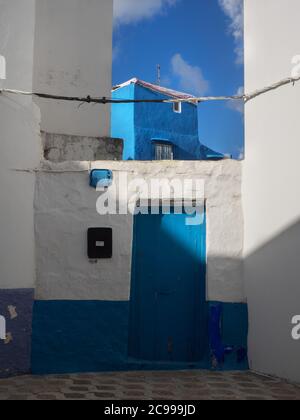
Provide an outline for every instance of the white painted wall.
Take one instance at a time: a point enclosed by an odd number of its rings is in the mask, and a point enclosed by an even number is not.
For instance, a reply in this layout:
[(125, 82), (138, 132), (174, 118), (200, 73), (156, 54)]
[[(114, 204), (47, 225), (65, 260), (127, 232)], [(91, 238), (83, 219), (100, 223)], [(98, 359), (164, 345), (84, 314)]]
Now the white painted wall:
[[(42, 171), (37, 174), (37, 181), (35, 203), (35, 218), (37, 257), (37, 281), (36, 298), (44, 300), (54, 299), (111, 300), (129, 300), (132, 240), (132, 224), (133, 220), (131, 215), (100, 216), (96, 211), (96, 201), (101, 194), (88, 186), (89, 177), (88, 168), (103, 168), (112, 169), (115, 174), (120, 171), (126, 171), (129, 181), (138, 178), (149, 180), (150, 178), (185, 179), (197, 178), (205, 180), (205, 196), (207, 200), (207, 244), (208, 262), (207, 287), (209, 299), (231, 302), (245, 301), (242, 280), (241, 260), (243, 243), (243, 226), (241, 202), (241, 163), (229, 160), (218, 162), (93, 162), (72, 162), (57, 164), (44, 162)], [(97, 264), (89, 262), (87, 255), (86, 235), (88, 227), (112, 227), (114, 236), (114, 251), (112, 260), (100, 260)]]
[[(112, 34), (113, 0), (38, 0), (36, 11), (35, 65), (34, 82), (34, 90), (40, 92), (68, 96), (111, 96), (112, 55)], [(110, 107), (106, 105), (92, 105), (86, 104), (78, 108), (78, 103), (52, 101), (40, 99), (38, 103), (41, 109), (42, 119), (42, 130), (51, 133), (78, 135), (94, 137), (108, 136), (110, 132)]]
[[(39, 165), (41, 154), (39, 131), (39, 113), (31, 98), (27, 98), (2, 94), (0, 98), (0, 192), (1, 196), (0, 217), (1, 234), (0, 239), (0, 288), (20, 288), (33, 287), (35, 278), (35, 259), (33, 209), (33, 202), (35, 179), (35, 174), (23, 172), (17, 170), (32, 169)], [(32, 90), (33, 59), (35, 14), (35, 0), (0, 0), (0, 54), (6, 58), (6, 80), (1, 81), (3, 87), (26, 90)]]
[[(300, 341), (293, 341), (291, 337), (291, 316), (300, 314), (300, 261), (299, 257), (300, 241), (300, 198), (298, 182), (300, 178), (300, 120), (299, 115), (300, 85), (293, 87), (286, 87), (258, 98), (246, 105), (246, 157), (243, 170), (243, 199), (245, 223), (245, 276), (250, 315), (250, 339), (249, 343), (251, 367), (255, 370), (300, 381)], [(300, 0), (245, 0), (246, 91), (251, 91), (291, 75), (292, 67), (291, 63), (292, 57), (300, 53), (300, 28), (299, 24), (300, 8)]]

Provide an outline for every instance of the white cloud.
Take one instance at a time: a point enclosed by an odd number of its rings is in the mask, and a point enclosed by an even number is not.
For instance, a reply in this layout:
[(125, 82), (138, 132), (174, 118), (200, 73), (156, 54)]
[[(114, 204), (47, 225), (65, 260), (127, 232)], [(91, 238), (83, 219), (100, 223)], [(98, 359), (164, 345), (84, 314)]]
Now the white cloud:
[(242, 64), (244, 60), (244, 48), (243, 44), (244, 26), (244, 5), (243, 0), (219, 0), (219, 5), (230, 20), (229, 30), (234, 38), (236, 46), (235, 51), (237, 56), (237, 60), (236, 60), (238, 64)]
[[(245, 106), (244, 105), (244, 101), (242, 100), (231, 100), (233, 101), (228, 101), (227, 105), (229, 109), (236, 111), (243, 115), (244, 113)], [(244, 87), (241, 87), (237, 90), (236, 95), (236, 96), (240, 96), (244, 94)]]
[(148, 19), (164, 11), (168, 7), (174, 6), (179, 0), (114, 0), (114, 16), (116, 24), (128, 24), (135, 23), (144, 19)]
[(200, 96), (205, 94), (209, 89), (209, 83), (204, 77), (201, 68), (197, 66), (193, 66), (184, 60), (180, 53), (173, 56), (171, 61), (173, 74), (179, 79), (179, 84), (181, 89), (188, 93)]

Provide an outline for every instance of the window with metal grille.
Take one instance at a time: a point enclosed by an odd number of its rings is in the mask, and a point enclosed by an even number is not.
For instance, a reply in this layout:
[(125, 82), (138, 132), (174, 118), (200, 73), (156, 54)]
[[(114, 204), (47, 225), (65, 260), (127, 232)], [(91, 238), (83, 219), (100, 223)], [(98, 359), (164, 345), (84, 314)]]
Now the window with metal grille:
[(170, 143), (158, 142), (154, 142), (154, 159), (157, 160), (174, 160), (174, 149), (172, 144)]

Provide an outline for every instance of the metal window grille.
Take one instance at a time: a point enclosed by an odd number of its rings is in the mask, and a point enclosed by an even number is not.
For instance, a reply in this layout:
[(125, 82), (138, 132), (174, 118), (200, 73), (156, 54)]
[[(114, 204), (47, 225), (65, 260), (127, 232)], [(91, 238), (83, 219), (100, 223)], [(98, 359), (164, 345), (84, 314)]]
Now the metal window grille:
[(173, 146), (170, 144), (157, 143), (156, 145), (155, 143), (155, 160), (174, 160), (174, 157)]

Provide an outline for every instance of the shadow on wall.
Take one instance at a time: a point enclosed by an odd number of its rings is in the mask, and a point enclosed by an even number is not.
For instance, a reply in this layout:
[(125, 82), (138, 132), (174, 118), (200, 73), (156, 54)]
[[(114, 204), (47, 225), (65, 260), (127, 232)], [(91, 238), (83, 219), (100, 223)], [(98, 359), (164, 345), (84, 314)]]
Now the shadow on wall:
[(300, 243), (300, 220), (299, 220), (264, 246), (253, 253), (245, 260), (244, 265), (245, 280), (249, 309), (249, 322), (250, 326), (249, 341), (250, 367), (257, 371), (300, 382), (300, 342), (292, 339), (292, 318), (296, 315), (300, 315), (300, 259), (299, 255)]
[[(249, 312), (249, 357), (250, 369), (300, 382), (300, 341), (294, 341), (291, 336), (292, 326), (291, 321), (293, 316), (300, 315), (300, 281), (299, 277), (300, 221), (299, 221), (248, 257), (244, 262), (244, 270)], [(37, 301), (34, 306), (33, 333), (32, 368), (33, 373), (54, 373), (155, 368), (160, 369), (169, 368), (168, 365), (147, 366), (140, 363), (129, 363), (127, 356), (129, 321), (129, 302), (73, 301)], [(7, 375), (14, 371), (20, 373), (28, 371), (29, 363), (29, 347), (25, 348), (17, 339), (6, 345), (0, 340), (0, 366), (2, 374)], [(228, 305), (227, 330), (224, 345), (234, 344), (232, 338), (239, 327), (232, 327), (232, 322), (239, 324), (241, 319)], [(23, 330), (22, 315), (17, 301), (15, 305), (19, 316), (13, 323), (13, 334), (14, 338)], [(211, 262), (218, 265), (224, 262), (224, 258), (214, 257)], [(3, 298), (3, 291), (0, 291), (1, 301), (9, 304), (15, 300)], [(230, 259), (227, 263), (238, 263)], [(20, 352), (25, 357), (20, 357)]]
[[(162, 249), (172, 249), (175, 254), (166, 258), (165, 253), (158, 255), (158, 246), (152, 246), (156, 242), (150, 241), (150, 258), (148, 262), (142, 261), (143, 273), (149, 274), (151, 266), (155, 265), (164, 282), (159, 284), (155, 275), (147, 281), (139, 292), (137, 305), (142, 306), (143, 314), (136, 319), (132, 319), (135, 311), (130, 313), (130, 302), (104, 301), (37, 301), (34, 306), (32, 369), (35, 374), (128, 370), (144, 370), (217, 368), (235, 370), (247, 369), (247, 334), (248, 330), (247, 305), (238, 303), (206, 302), (205, 279), (205, 270), (196, 268), (200, 264), (199, 251), (194, 250), (188, 239), (176, 234), (180, 226), (173, 232), (164, 230)], [(147, 347), (147, 351), (141, 351), (141, 360), (128, 356), (129, 336), (131, 345), (135, 340)], [(172, 266), (176, 258), (176, 271), (181, 281), (174, 291)], [(143, 329), (134, 327), (142, 320), (149, 333), (146, 339)], [(193, 285), (195, 280), (194, 271), (199, 279), (199, 284), (189, 290), (183, 286), (187, 284)], [(184, 265), (180, 268), (182, 260), (189, 263), (188, 271)], [(169, 345), (172, 336), (172, 355), (167, 349)], [(184, 277), (188, 274), (191, 278), (189, 282)], [(220, 259), (216, 264), (224, 263), (224, 259)], [(186, 358), (181, 358), (181, 354), (189, 354)], [(150, 356), (143, 357), (147, 352)]]

